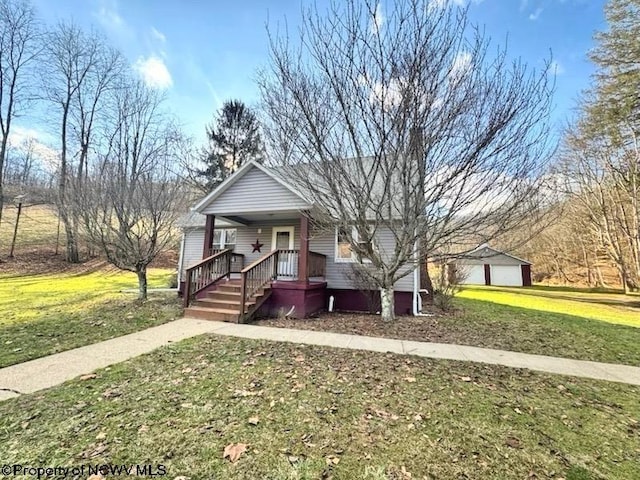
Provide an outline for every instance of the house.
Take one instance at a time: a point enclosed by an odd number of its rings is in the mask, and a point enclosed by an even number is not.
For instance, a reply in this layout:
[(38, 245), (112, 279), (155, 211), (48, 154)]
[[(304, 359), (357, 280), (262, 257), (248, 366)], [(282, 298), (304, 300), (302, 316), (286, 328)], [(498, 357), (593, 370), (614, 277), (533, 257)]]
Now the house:
[(450, 272), (455, 269), (460, 275), (459, 283), (469, 285), (519, 286), (531, 286), (531, 263), (515, 256), (495, 249), (483, 244), (455, 261), (449, 264)]
[[(183, 218), (180, 225), (183, 230), (179, 269), (179, 282), (187, 314), (201, 318), (243, 322), (256, 315), (275, 315), (282, 313), (298, 318), (303, 318), (330, 307), (345, 311), (370, 311), (373, 297), (379, 299), (378, 291), (363, 289), (353, 277), (354, 265), (363, 260), (356, 258), (340, 229), (317, 231), (311, 226), (314, 206), (305, 196), (273, 169), (249, 161), (193, 207), (192, 213)], [(418, 313), (418, 272), (415, 268), (395, 284), (395, 309), (397, 314)], [(394, 244), (392, 232), (380, 230), (376, 234), (376, 248), (393, 250)]]

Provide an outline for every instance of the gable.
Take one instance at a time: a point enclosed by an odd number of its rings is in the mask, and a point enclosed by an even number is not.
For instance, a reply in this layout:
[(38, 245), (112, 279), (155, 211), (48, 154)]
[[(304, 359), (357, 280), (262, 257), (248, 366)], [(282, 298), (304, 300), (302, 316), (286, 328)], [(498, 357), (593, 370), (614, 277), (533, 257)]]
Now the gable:
[(297, 194), (257, 166), (253, 166), (245, 171), (236, 173), (238, 177), (229, 183), (217, 188), (226, 187), (206, 204), (200, 206), (199, 212), (203, 214), (230, 215), (248, 212), (268, 212), (276, 210), (284, 210), (307, 209), (311, 206)]
[(522, 265), (520, 264), (530, 265), (530, 262), (519, 258), (504, 252), (499, 251), (489, 247), (482, 247), (455, 261), (455, 263), (470, 265), (479, 265), (483, 264), (500, 265)]

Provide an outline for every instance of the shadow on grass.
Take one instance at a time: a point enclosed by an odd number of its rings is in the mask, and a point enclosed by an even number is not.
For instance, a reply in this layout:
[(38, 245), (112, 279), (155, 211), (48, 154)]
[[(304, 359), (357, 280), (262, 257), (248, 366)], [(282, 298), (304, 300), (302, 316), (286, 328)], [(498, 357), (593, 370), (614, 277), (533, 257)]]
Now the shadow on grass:
[(554, 291), (560, 292), (589, 293), (614, 294), (625, 295), (621, 289), (608, 288), (600, 287), (588, 287), (566, 286), (554, 286), (534, 285), (529, 287), (524, 287), (528, 290), (547, 291), (553, 292)]
[(180, 318), (182, 311), (179, 301), (175, 293), (156, 297), (142, 303), (128, 297), (107, 300), (83, 311), (58, 313), (46, 311), (36, 319), (0, 326), (0, 368), (105, 340), (138, 331)]

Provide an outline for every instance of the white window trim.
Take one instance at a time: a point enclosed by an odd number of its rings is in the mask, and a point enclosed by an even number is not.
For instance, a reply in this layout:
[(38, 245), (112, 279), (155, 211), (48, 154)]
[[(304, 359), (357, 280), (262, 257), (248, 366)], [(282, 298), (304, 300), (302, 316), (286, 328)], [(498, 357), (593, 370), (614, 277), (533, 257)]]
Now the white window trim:
[[(363, 258), (359, 261), (356, 253), (352, 250), (350, 258), (343, 258), (338, 256), (338, 235), (340, 227), (336, 226), (335, 230), (334, 247), (334, 263), (359, 263), (363, 264), (367, 263), (371, 263), (371, 260), (367, 258)], [(352, 225), (352, 236), (354, 241), (358, 242), (358, 235), (356, 227)]]
[(295, 226), (276, 226), (278, 227), (273, 227), (272, 232), (272, 240), (271, 251), (276, 250), (277, 238), (277, 233), (282, 232), (289, 232), (289, 250), (293, 250), (294, 246), (295, 238), (294, 239), (295, 231)]
[[(227, 231), (230, 230), (235, 230), (236, 232), (236, 239), (237, 237), (237, 229), (233, 228), (226, 228), (222, 229), (218, 229), (215, 231), (220, 231), (220, 246), (216, 248), (221, 249), (221, 250), (226, 248), (229, 244), (227, 242)], [(236, 243), (231, 244), (235, 247)], [(215, 247), (216, 249), (215, 244), (214, 242), (214, 249)]]

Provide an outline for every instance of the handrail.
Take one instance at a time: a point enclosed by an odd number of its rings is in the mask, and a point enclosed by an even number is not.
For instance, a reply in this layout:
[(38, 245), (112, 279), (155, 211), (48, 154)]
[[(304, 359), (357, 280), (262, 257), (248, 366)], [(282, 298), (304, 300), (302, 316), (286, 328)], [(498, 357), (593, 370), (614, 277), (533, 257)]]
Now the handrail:
[(239, 321), (242, 322), (244, 319), (247, 301), (259, 290), (277, 277), (277, 270), (279, 251), (278, 249), (268, 253), (241, 270), (241, 287)]
[(191, 297), (222, 278), (226, 276), (230, 276), (231, 270), (231, 266), (234, 256), (245, 258), (240, 254), (234, 254), (230, 249), (225, 249), (204, 259), (197, 264), (186, 269), (185, 282), (185, 289), (183, 293), (183, 304), (185, 308), (188, 307)]
[(326, 273), (326, 260), (327, 256), (323, 254), (311, 251), (309, 251), (309, 256), (308, 277), (325, 277)]

